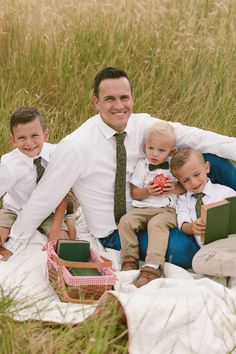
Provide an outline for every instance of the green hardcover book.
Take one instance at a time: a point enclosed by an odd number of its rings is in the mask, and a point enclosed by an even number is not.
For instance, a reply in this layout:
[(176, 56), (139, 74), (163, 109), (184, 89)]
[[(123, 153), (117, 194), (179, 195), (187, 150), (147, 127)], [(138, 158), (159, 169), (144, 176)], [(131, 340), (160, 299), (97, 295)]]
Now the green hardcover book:
[(59, 239), (57, 242), (56, 252), (59, 257), (63, 259), (68, 261), (87, 262), (89, 261), (90, 251), (90, 244), (88, 241), (84, 240), (77, 240)]
[(230, 210), (229, 227), (229, 234), (236, 234), (236, 196), (232, 196), (225, 199), (230, 203)]
[(220, 239), (227, 238), (229, 234), (230, 207), (230, 203), (226, 200), (222, 200), (222, 201), (211, 203), (204, 205), (202, 205), (201, 210), (201, 216), (206, 226), (204, 244), (210, 243)]
[(71, 267), (73, 268), (69, 268), (69, 272), (70, 271), (72, 275), (77, 276), (101, 276), (101, 273), (97, 270), (99, 269), (93, 268), (77, 268)]

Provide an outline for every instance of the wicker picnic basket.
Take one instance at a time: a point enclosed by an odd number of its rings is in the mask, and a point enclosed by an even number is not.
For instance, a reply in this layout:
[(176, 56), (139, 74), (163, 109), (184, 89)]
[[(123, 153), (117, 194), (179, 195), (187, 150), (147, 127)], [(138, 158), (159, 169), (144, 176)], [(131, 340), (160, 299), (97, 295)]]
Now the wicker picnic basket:
[[(74, 262), (66, 261), (58, 257), (55, 251), (56, 247), (56, 241), (52, 241), (48, 243), (47, 250), (48, 255), (47, 270), (49, 280), (61, 301), (66, 302), (90, 304), (97, 302), (103, 293), (107, 290), (111, 290), (117, 279), (114, 271), (112, 268), (112, 262), (108, 259), (99, 255), (93, 248), (90, 248), (90, 262)], [(101, 274), (101, 276), (75, 276), (70, 273), (68, 269), (69, 267), (80, 268), (97, 268)]]

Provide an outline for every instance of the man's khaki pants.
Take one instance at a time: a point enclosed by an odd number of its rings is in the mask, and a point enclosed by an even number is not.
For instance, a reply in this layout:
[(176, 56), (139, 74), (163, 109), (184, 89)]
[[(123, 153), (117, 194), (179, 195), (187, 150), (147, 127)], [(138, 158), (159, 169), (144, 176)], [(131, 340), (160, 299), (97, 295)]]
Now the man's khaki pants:
[(176, 227), (176, 212), (174, 208), (167, 207), (159, 208), (148, 207), (146, 208), (134, 208), (122, 217), (118, 226), (121, 242), (121, 256), (122, 262), (134, 259), (139, 259), (139, 244), (137, 235), (139, 231), (144, 230), (147, 226), (148, 242), (147, 254), (145, 259), (145, 263), (154, 264), (163, 264), (165, 259), (165, 255), (168, 244), (169, 234), (169, 229)]
[(193, 270), (197, 273), (215, 276), (236, 277), (236, 236), (231, 236), (230, 238), (218, 240), (207, 245), (202, 247), (195, 255), (193, 259), (192, 264)]

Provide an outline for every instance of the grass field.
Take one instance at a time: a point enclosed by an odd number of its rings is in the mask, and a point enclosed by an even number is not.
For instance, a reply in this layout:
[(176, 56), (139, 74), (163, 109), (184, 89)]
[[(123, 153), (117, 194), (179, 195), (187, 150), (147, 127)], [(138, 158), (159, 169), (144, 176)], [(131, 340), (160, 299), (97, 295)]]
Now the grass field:
[(39, 3), (34, 0), (1, 0), (0, 25), (0, 102), (1, 154), (9, 150), (10, 146), (8, 127), (9, 116), (18, 107), (24, 105), (35, 105), (43, 114), (51, 133), (51, 142), (57, 142), (95, 112), (91, 103), (93, 78), (96, 72), (102, 68), (109, 65), (122, 67), (128, 72), (133, 82), (136, 100), (135, 111), (140, 112), (147, 112), (155, 116), (216, 131), (223, 134), (236, 135), (235, 103), (236, 71), (236, 2), (232, 0), (103, 0), (69, 0), (65, 1), (53, 0), (43, 0)]
[[(0, 156), (11, 149), (10, 136), (8, 123), (11, 113), (20, 106), (31, 105), (35, 106), (42, 112), (50, 132), (50, 142), (56, 142), (83, 122), (95, 112), (91, 103), (93, 78), (96, 72), (106, 66), (118, 66), (126, 70), (132, 79), (136, 98), (135, 111), (146, 112), (161, 118), (199, 127), (232, 136), (236, 136), (236, 97), (235, 93), (236, 81), (236, 1), (230, 0), (62, 0), (0, 0)], [(40, 323), (15, 323), (10, 315), (11, 299), (5, 295), (0, 305), (4, 309), (0, 316), (0, 338), (4, 333), (4, 339), (0, 345), (0, 353), (127, 353), (127, 341), (120, 339), (121, 331), (107, 325), (105, 332), (101, 325), (95, 323), (89, 328), (85, 326), (76, 327), (44, 325)]]

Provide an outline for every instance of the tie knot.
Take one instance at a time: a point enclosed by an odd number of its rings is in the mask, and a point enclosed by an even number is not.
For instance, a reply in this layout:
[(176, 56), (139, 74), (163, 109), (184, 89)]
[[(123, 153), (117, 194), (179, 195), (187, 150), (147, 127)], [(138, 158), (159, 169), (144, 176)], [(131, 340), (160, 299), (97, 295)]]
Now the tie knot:
[(117, 143), (124, 143), (125, 135), (126, 137), (126, 132), (122, 132), (120, 133), (115, 133), (114, 136), (116, 137)]
[(34, 160), (33, 162), (36, 166), (37, 167), (41, 165), (41, 157), (39, 157), (35, 159)]
[(205, 194), (201, 192), (199, 193), (195, 193), (194, 196), (197, 200), (202, 200), (202, 199), (205, 195)]

